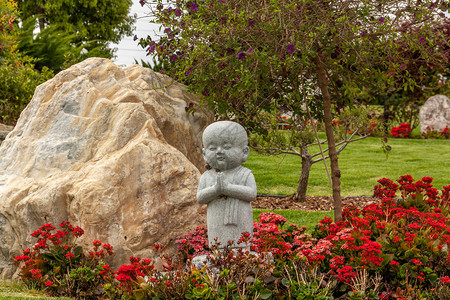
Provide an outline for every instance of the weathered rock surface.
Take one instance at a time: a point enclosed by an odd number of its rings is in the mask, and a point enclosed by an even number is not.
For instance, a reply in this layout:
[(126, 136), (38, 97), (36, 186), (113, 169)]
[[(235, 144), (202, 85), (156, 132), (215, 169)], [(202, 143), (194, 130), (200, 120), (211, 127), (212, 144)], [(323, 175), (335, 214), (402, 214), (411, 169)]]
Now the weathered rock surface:
[(14, 127), (13, 126), (5, 125), (0, 123), (0, 142), (4, 140), (9, 133), (10, 132), (12, 131)]
[(198, 102), (198, 98), (186, 92), (185, 87), (166, 76), (136, 65), (120, 68), (107, 59), (91, 58), (69, 68), (37, 88), (31, 102), (23, 112), (14, 129), (0, 147), (0, 277), (9, 277), (15, 269), (11, 260), (23, 250), (33, 245), (36, 240), (28, 235), (46, 222), (58, 225), (65, 220), (84, 229), (86, 234), (78, 242), (90, 248), (93, 239), (99, 239), (115, 246), (114, 264), (127, 263), (130, 255), (153, 258), (152, 244), (158, 242), (170, 248), (176, 237), (204, 223), (205, 211), (196, 201), (196, 190), (200, 174), (204, 170), (201, 152), (201, 135), (203, 128), (213, 120), (211, 114), (201, 109), (190, 115), (184, 109), (191, 103), (195, 106)]
[(436, 95), (429, 98), (424, 104), (420, 110), (419, 115), (419, 119), (421, 127), (421, 133), (426, 133), (428, 127), (430, 131), (437, 131), (441, 132), (446, 128), (450, 128), (450, 100), (447, 96), (441, 95)]

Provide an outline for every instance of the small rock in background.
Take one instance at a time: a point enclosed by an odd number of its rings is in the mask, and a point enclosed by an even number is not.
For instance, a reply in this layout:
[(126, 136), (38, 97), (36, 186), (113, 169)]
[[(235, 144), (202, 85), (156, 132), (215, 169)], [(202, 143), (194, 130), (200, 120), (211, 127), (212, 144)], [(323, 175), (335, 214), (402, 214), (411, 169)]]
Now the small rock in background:
[(447, 96), (443, 95), (436, 95), (429, 98), (420, 109), (419, 116), (421, 131), (422, 134), (427, 132), (427, 127), (431, 131), (435, 131), (442, 132), (446, 128), (450, 128), (450, 100)]

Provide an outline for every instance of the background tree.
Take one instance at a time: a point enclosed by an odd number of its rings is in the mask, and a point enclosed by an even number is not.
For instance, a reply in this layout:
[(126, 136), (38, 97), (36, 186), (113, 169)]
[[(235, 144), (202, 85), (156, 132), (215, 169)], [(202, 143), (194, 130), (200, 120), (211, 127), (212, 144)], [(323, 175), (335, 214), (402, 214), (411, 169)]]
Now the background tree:
[[(110, 43), (118, 43), (126, 35), (131, 35), (135, 18), (129, 15), (132, 0), (84, 0), (80, 1), (66, 0), (19, 0), (20, 18), (24, 23), (25, 30), (20, 45), (20, 50), (29, 54), (39, 59), (38, 67), (45, 62), (47, 66), (51, 66), (56, 71), (60, 71), (51, 65), (60, 65), (59, 61), (64, 59), (74, 63), (92, 56), (112, 58), (116, 49), (110, 48)], [(36, 35), (32, 32), (36, 24), (39, 28), (39, 33)], [(63, 52), (69, 57), (64, 57)]]
[(18, 52), (17, 37), (19, 33), (17, 21), (18, 16), (17, 5), (13, 0), (0, 1), (0, 97), (0, 122), (13, 125), (23, 109), (29, 102), (34, 92), (36, 86), (52, 77), (53, 73), (47, 68), (43, 68), (41, 72), (34, 69), (34, 59)]
[[(437, 68), (445, 58), (438, 48), (449, 43), (441, 33), (430, 34), (443, 21), (442, 10), (447, 9), (445, 1), (423, 1), (359, 0), (318, 1), (308, 0), (249, 1), (231, 0), (211, 1), (159, 0), (152, 2), (154, 22), (163, 24), (164, 34), (159, 40), (141, 39), (140, 44), (148, 49), (149, 53), (156, 53), (159, 59), (172, 63), (172, 76), (189, 84), (192, 91), (202, 93), (210, 107), (222, 116), (232, 117), (251, 130), (266, 134), (260, 112), (290, 111), (294, 119), (302, 117), (309, 110), (313, 117), (324, 121), (331, 167), (332, 186), (336, 221), (341, 220), (340, 170), (338, 164), (335, 136), (333, 130), (333, 107), (351, 105), (345, 101), (369, 95), (368, 90), (383, 90), (399, 81), (406, 90), (419, 85), (409, 72), (403, 72), (402, 66), (407, 65), (410, 58), (401, 56), (399, 47), (405, 47), (416, 53), (425, 61), (434, 61)], [(405, 26), (414, 30), (400, 30), (405, 21), (409, 22)], [(310, 91), (320, 90), (318, 98)], [(425, 74), (423, 69), (418, 69), (416, 75)], [(426, 44), (420, 41), (426, 37)]]

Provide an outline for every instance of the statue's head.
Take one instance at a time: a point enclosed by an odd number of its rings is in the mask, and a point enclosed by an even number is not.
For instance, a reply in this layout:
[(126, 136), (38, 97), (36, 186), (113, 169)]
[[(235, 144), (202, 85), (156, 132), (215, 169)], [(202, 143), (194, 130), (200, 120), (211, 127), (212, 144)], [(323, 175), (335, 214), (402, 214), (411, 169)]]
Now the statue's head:
[(234, 169), (247, 160), (249, 154), (248, 139), (245, 129), (239, 123), (228, 121), (218, 121), (208, 126), (203, 133), (203, 156), (207, 164), (213, 168), (222, 171)]

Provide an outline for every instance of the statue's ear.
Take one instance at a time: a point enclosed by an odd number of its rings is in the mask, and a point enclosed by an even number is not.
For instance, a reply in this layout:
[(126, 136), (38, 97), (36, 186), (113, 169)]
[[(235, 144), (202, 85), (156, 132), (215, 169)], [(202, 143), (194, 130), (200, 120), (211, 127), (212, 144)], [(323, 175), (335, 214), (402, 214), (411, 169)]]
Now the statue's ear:
[(243, 149), (243, 155), (242, 162), (245, 162), (247, 159), (249, 155), (249, 153), (250, 151), (248, 146), (245, 146)]

